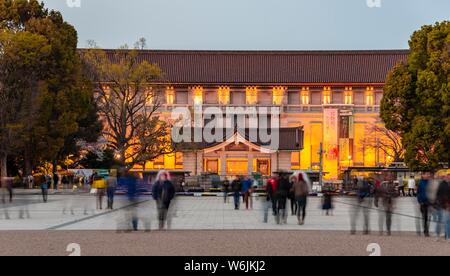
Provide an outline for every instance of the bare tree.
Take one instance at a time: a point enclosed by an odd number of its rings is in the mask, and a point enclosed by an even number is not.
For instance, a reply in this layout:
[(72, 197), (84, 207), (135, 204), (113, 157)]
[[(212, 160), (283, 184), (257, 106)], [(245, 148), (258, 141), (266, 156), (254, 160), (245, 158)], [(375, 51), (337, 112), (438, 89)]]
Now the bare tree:
[(99, 49), (89, 49), (82, 54), (84, 62), (97, 85), (96, 90), (96, 98), (101, 120), (104, 122), (104, 134), (109, 148), (115, 150), (118, 159), (126, 168), (131, 168), (137, 164), (141, 164), (154, 159), (164, 154), (173, 152), (170, 134), (171, 125), (160, 119), (158, 112), (161, 106), (161, 102), (158, 96), (161, 86), (157, 84), (162, 82), (163, 74), (159, 67), (146, 61), (140, 61), (136, 50), (121, 49), (110, 53)]
[(401, 136), (395, 132), (388, 129), (382, 125), (376, 124), (372, 124), (365, 127), (365, 137), (360, 140), (361, 144), (366, 148), (377, 150), (381, 150), (386, 156), (391, 156), (394, 162), (404, 162), (404, 155), (405, 151), (402, 142)]

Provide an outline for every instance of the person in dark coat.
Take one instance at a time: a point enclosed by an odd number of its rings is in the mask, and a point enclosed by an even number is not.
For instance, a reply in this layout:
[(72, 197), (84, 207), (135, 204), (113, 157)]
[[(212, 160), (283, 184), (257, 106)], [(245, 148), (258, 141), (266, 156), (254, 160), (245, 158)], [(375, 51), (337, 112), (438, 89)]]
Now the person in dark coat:
[(223, 184), (224, 199), (224, 203), (228, 203), (228, 195), (230, 191), (230, 182), (227, 180), (225, 180)]
[(152, 195), (157, 204), (159, 228), (161, 230), (165, 229), (164, 228), (171, 202), (175, 196), (175, 188), (173, 184), (170, 180), (170, 177), (167, 172), (162, 172), (157, 176), (157, 180), (152, 189)]
[(239, 210), (240, 206), (240, 197), (242, 188), (241, 181), (240, 182), (239, 178), (235, 178), (232, 182), (231, 187), (233, 194), (235, 210)]
[(428, 186), (430, 182), (430, 173), (424, 173), (421, 180), (420, 181), (417, 193), (417, 199), (420, 206), (420, 211), (422, 215), (422, 222), (423, 232), (425, 236), (425, 237), (429, 237), (429, 213), (430, 203), (429, 201), (427, 192)]
[(286, 208), (288, 195), (291, 187), (289, 180), (286, 176), (281, 176), (280, 178), (278, 187), (276, 195), (277, 199), (278, 214), (277, 215), (277, 223), (280, 224), (286, 224), (287, 222), (287, 212)]

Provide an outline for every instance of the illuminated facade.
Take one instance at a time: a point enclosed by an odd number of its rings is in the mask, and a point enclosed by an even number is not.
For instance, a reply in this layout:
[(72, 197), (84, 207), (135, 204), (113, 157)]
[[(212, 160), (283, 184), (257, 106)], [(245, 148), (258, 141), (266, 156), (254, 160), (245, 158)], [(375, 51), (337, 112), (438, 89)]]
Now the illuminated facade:
[[(168, 119), (174, 107), (192, 107), (200, 104), (204, 107), (249, 106), (280, 107), (281, 112), (279, 116), (282, 147), (276, 151), (268, 152), (263, 150), (264, 145), (247, 142), (244, 133), (237, 132), (222, 143), (211, 145), (203, 145), (148, 162), (145, 169), (160, 169), (183, 170), (198, 174), (206, 172), (222, 175), (242, 175), (257, 172), (268, 175), (275, 171), (300, 169), (305, 170), (318, 170), (320, 164), (319, 147), (323, 142), (324, 156), (324, 171), (328, 173), (326, 179), (337, 179), (342, 171), (349, 166), (363, 166), (372, 167), (389, 163), (389, 157), (382, 151), (366, 147), (361, 141), (372, 134), (367, 132), (367, 125), (381, 124), (379, 116), (380, 104), (383, 94), (384, 81), (389, 71), (399, 62), (407, 59), (408, 51), (390, 51), (251, 51), (141, 51), (142, 58), (158, 64), (165, 73), (170, 85), (164, 93), (165, 102), (160, 114)], [(303, 146), (299, 145), (299, 131), (302, 127), (304, 134)]]

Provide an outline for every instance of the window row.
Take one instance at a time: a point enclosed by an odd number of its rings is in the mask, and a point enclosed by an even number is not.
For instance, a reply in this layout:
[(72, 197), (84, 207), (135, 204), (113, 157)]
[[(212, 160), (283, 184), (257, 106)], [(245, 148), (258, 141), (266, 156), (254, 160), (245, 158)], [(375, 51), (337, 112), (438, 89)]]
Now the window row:
[(354, 105), (366, 105), (368, 106), (379, 105), (382, 95), (381, 91), (376, 93), (373, 87), (369, 87), (364, 90), (358, 90), (354, 91), (352, 87), (347, 87), (343, 90), (332, 90), (331, 87), (326, 87), (321, 91), (312, 91), (308, 88), (302, 88), (301, 91), (289, 89), (285, 87), (275, 87), (271, 90), (265, 89), (260, 90), (256, 87), (248, 87), (244, 90), (239, 90), (231, 91), (230, 87), (224, 86), (220, 86), (217, 91), (205, 90), (201, 87), (193, 87), (190, 94), (188, 91), (176, 91), (172, 88), (168, 88), (164, 99), (162, 99), (164, 104), (194, 104), (247, 105), (323, 105), (333, 104)]

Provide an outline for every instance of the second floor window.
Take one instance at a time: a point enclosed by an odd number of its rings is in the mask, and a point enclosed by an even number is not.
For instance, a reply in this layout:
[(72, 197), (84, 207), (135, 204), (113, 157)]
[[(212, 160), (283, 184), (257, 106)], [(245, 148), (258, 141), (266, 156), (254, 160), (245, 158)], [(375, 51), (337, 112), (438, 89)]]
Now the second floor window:
[(373, 87), (368, 87), (366, 92), (365, 95), (365, 104), (369, 106), (373, 106), (375, 102), (374, 91)]
[(255, 87), (247, 87), (246, 90), (246, 103), (249, 105), (254, 105), (258, 103), (257, 90), (257, 88)]
[(346, 87), (344, 93), (344, 104), (349, 105), (353, 104), (353, 92), (351, 87)]
[(273, 90), (273, 104), (276, 105), (282, 105), (284, 100), (285, 87), (274, 87)]
[(218, 90), (218, 100), (219, 104), (226, 105), (230, 103), (230, 88), (228, 87), (220, 86)]
[(175, 100), (175, 91), (173, 87), (168, 87), (166, 91), (166, 102), (169, 106), (170, 105), (174, 104)]
[(323, 98), (322, 103), (325, 105), (331, 104), (331, 87), (325, 87), (323, 93)]
[(310, 93), (309, 88), (303, 88), (301, 92), (301, 101), (302, 105), (309, 105), (310, 103)]
[(195, 105), (199, 105), (203, 104), (203, 87), (199, 86), (193, 88), (193, 101)]

